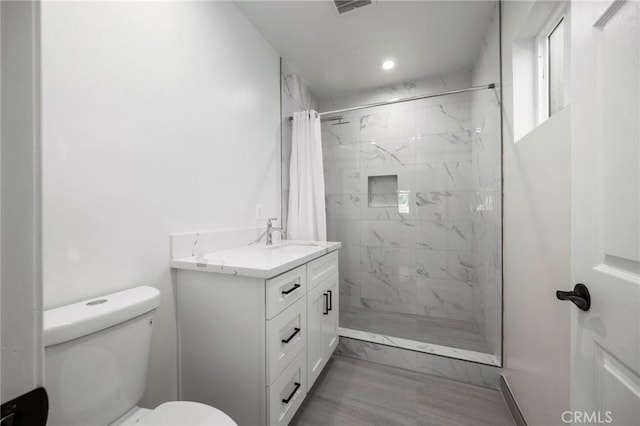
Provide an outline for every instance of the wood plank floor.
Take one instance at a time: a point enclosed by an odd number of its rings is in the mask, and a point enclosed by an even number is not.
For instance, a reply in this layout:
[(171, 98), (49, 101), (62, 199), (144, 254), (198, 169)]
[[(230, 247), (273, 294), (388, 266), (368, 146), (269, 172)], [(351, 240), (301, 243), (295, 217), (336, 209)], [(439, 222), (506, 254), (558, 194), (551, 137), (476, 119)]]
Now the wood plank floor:
[(499, 391), (360, 360), (334, 355), (330, 360), (293, 420), (292, 425), (352, 426), (365, 425), (466, 426), (511, 426), (515, 424), (502, 395)]
[(340, 326), (342, 327), (395, 337), (480, 352), (488, 352), (485, 343), (484, 339), (474, 323), (470, 321), (451, 319), (427, 317), (422, 315), (408, 314), (354, 307), (341, 308), (340, 315)]

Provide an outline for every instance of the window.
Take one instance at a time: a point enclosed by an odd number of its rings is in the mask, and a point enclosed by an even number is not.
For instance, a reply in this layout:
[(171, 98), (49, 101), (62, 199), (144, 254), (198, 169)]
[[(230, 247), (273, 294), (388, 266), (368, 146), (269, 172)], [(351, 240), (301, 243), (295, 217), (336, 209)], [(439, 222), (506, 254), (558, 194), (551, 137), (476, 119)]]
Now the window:
[(561, 19), (556, 26), (548, 36), (548, 99), (549, 117), (564, 107), (564, 85), (565, 87), (564, 74), (565, 50), (564, 48), (565, 30), (564, 19)]
[(511, 55), (513, 70), (513, 123), (514, 143), (522, 139), (551, 116), (562, 110), (570, 101), (569, 96), (570, 28), (570, 2), (566, 0), (551, 1), (545, 0), (536, 0), (526, 19), (522, 20), (519, 28), (513, 38)]
[(537, 78), (538, 92), (537, 100), (538, 110), (537, 122), (540, 123), (565, 107), (568, 102), (568, 87), (569, 31), (567, 10), (565, 4), (561, 4), (553, 12), (542, 27), (537, 37), (538, 74)]

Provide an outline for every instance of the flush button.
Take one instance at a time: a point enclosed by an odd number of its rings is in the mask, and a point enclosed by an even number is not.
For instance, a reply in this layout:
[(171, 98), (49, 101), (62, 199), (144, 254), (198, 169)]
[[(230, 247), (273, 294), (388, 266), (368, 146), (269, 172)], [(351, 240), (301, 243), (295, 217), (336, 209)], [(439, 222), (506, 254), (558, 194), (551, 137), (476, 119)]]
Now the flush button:
[(87, 306), (91, 306), (98, 305), (102, 304), (108, 301), (108, 299), (97, 299), (99, 300), (94, 300), (87, 303), (86, 304)]

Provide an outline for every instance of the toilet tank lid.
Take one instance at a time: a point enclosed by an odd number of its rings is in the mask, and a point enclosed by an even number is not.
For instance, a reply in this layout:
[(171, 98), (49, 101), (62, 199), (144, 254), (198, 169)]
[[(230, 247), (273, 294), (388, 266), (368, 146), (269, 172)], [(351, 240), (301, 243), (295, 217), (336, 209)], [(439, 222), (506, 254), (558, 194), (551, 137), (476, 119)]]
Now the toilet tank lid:
[(90, 299), (49, 310), (44, 312), (44, 346), (46, 347), (62, 343), (94, 333), (124, 322), (156, 309), (160, 303), (160, 291), (154, 287), (146, 286), (140, 286), (134, 288)]

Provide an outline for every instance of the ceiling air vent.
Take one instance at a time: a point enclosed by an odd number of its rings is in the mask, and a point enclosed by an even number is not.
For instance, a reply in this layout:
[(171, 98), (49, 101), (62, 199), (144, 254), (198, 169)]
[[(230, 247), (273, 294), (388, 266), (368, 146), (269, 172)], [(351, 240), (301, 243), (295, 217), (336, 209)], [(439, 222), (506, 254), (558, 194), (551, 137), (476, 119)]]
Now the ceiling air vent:
[(339, 14), (342, 14), (363, 6), (371, 5), (373, 1), (369, 0), (334, 0)]

